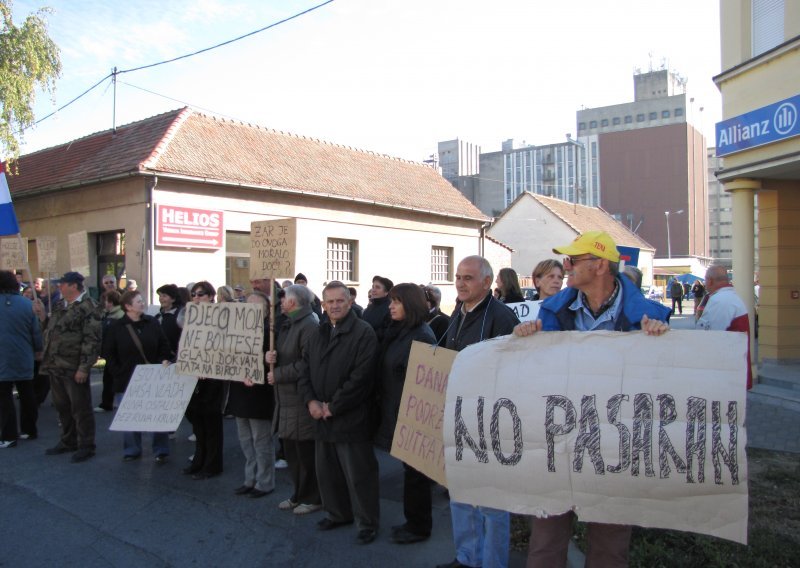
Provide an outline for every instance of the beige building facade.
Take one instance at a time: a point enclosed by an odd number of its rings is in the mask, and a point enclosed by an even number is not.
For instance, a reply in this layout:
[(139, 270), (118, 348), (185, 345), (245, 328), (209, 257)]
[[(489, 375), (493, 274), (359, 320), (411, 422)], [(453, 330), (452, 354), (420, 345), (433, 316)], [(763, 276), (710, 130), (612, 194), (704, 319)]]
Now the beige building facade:
[[(717, 155), (720, 155), (721, 135), (730, 140), (732, 119), (750, 117), (764, 115), (769, 127), (785, 134), (759, 144), (751, 129), (747, 135), (754, 141), (724, 155), (723, 167), (715, 175), (732, 196), (732, 261), (734, 286), (750, 310), (753, 323), (755, 262), (753, 223), (757, 197), (760, 294), (758, 350), (760, 363), (800, 364), (800, 139), (797, 121), (800, 90), (800, 3), (787, 0), (728, 0), (720, 3), (722, 72), (714, 79), (722, 94), (723, 121), (717, 125)], [(782, 114), (766, 117), (767, 111), (781, 102)]]

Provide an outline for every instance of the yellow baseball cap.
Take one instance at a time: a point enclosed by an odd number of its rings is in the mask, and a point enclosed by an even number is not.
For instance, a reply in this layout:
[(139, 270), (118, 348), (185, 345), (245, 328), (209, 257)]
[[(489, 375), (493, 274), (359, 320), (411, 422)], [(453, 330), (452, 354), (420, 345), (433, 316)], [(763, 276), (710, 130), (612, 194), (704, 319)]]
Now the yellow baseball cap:
[(553, 252), (570, 256), (588, 254), (614, 262), (619, 262), (620, 255), (613, 240), (606, 232), (600, 231), (589, 231), (577, 237), (573, 242), (566, 246), (554, 248)]

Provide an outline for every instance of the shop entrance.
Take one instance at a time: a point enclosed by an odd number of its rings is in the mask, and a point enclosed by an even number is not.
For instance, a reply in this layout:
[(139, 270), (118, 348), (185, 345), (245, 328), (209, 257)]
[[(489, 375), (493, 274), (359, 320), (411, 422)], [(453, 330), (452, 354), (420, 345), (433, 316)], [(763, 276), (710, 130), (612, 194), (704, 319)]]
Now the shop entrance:
[(121, 281), (126, 272), (125, 257), (125, 235), (124, 231), (111, 231), (113, 232), (96, 233), (96, 249), (98, 270), (96, 282), (94, 287), (97, 291), (102, 289), (101, 283), (103, 276), (110, 274), (116, 277), (119, 288), (124, 288), (124, 282)]

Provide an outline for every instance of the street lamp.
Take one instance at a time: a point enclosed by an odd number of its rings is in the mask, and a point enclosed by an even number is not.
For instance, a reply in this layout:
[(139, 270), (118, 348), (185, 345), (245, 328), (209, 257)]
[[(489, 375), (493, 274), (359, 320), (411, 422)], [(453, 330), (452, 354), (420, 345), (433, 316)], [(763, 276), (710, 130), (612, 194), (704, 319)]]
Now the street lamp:
[(668, 258), (672, 259), (671, 258), (671, 249), (670, 232), (669, 217), (671, 213), (677, 214), (681, 214), (685, 211), (682, 209), (673, 212), (665, 211), (667, 231)]

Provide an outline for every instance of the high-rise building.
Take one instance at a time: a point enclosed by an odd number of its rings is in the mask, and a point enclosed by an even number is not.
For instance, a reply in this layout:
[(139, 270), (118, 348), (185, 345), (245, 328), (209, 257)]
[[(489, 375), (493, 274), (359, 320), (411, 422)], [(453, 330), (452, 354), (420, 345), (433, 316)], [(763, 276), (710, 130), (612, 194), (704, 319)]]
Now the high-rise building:
[(589, 150), (589, 155), (599, 162), (599, 179), (593, 180), (599, 194), (599, 205), (656, 247), (656, 257), (708, 256), (708, 234), (706, 144), (703, 135), (690, 124), (703, 109), (694, 107), (694, 100), (685, 94), (686, 80), (669, 69), (634, 74), (634, 101), (602, 107), (578, 110), (577, 115), (578, 138)]

